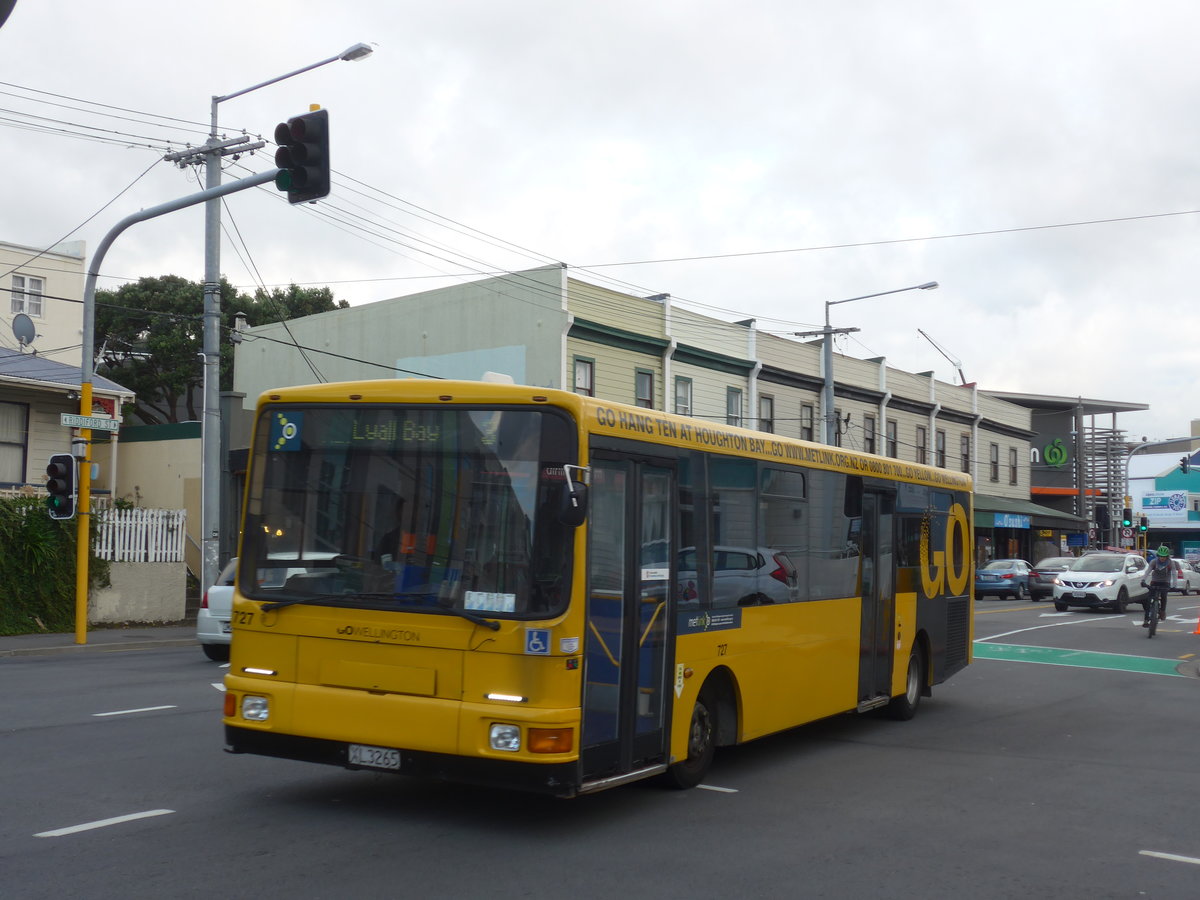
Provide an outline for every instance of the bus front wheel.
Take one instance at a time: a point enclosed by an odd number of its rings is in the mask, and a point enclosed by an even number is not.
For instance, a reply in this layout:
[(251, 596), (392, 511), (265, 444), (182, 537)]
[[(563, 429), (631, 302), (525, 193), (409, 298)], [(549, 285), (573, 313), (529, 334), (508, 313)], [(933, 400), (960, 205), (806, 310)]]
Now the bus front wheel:
[(916, 715), (925, 686), (925, 665), (924, 652), (919, 644), (914, 644), (907, 667), (904, 693), (892, 699), (887, 707), (887, 712), (890, 717), (897, 720), (910, 720)]
[(686, 759), (671, 765), (666, 772), (668, 780), (675, 788), (688, 789), (700, 784), (707, 773), (714, 756), (717, 730), (716, 703), (710, 692), (706, 688), (701, 690), (694, 706), (688, 732), (688, 743)]

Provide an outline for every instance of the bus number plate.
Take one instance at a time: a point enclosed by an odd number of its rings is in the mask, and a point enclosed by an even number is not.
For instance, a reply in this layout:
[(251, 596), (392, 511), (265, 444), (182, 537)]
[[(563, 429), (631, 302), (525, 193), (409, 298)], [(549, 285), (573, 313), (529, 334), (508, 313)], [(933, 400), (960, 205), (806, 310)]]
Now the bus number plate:
[(400, 769), (400, 752), (395, 749), (364, 745), (350, 744), (348, 748), (348, 764), (382, 769), (395, 770)]

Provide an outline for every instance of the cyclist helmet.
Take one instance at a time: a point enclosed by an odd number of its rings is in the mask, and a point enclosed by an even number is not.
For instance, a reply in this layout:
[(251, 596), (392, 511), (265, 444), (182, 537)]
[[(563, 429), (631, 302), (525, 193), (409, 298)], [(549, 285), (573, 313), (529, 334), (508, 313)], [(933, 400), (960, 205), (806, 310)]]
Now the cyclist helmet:
[(1156, 554), (1160, 557), (1169, 557), (1170, 553), (1169, 548), (1164, 545), (1159, 547)]

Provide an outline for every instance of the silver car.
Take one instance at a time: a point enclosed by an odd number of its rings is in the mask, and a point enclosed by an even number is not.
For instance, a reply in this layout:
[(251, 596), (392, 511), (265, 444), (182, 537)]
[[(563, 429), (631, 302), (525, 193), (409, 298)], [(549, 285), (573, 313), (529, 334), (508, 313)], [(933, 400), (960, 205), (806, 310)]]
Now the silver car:
[(231, 639), (231, 613), (237, 562), (235, 557), (222, 570), (215, 583), (203, 595), (197, 618), (197, 638), (205, 655), (213, 661), (228, 661)]

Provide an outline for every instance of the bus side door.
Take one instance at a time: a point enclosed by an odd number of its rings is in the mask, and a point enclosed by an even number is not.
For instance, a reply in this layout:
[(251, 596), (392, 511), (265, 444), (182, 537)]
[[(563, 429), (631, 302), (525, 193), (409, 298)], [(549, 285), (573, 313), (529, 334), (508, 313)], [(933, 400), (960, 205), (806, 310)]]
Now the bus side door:
[(670, 465), (594, 453), (590, 476), (587, 627), (586, 631), (582, 739), (583, 778), (587, 780), (623, 774), (665, 761), (672, 621), (669, 606), (677, 556), (675, 474)]

